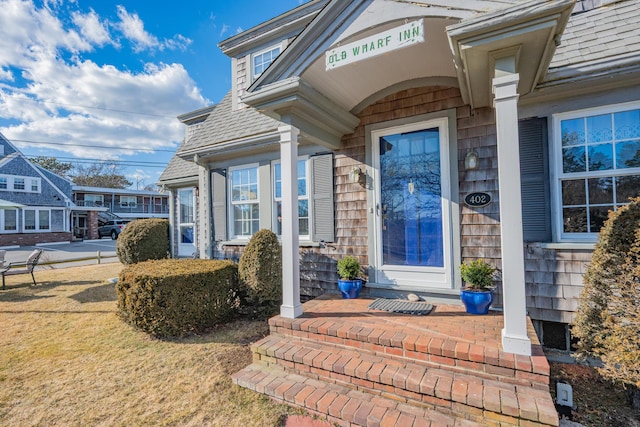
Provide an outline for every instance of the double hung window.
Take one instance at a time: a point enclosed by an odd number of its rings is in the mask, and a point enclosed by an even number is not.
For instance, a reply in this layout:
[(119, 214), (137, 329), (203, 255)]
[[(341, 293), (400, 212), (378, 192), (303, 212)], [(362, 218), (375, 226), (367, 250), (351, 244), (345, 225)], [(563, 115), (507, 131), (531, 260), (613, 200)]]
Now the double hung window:
[[(226, 170), (215, 170), (212, 174), (214, 234), (217, 240), (246, 240), (262, 228), (269, 228), (280, 237), (282, 230), (282, 204), (284, 199), (282, 166), (280, 160), (265, 161), (258, 163), (233, 166)], [(297, 179), (292, 184), (297, 193), (299, 240), (309, 242), (334, 241), (333, 172), (333, 155), (326, 153), (313, 156), (299, 157), (297, 161)]]
[(0, 231), (5, 232), (16, 232), (18, 224), (17, 223), (17, 209), (0, 209)]
[(561, 239), (581, 239), (594, 240), (606, 220), (608, 211), (613, 210), (629, 202), (629, 198), (640, 196), (640, 105), (636, 103), (591, 110), (587, 110), (557, 115), (554, 121), (556, 134), (555, 138), (557, 186), (556, 190), (561, 222), (558, 223)]
[(24, 209), (24, 230), (28, 232), (31, 231), (51, 231), (51, 211), (48, 209)]
[[(306, 159), (298, 160), (297, 168), (298, 172), (297, 186), (298, 192), (298, 206), (299, 228), (299, 237), (302, 239), (309, 239), (310, 235), (309, 205), (308, 170), (308, 163)], [(282, 209), (282, 187), (281, 162), (274, 162), (273, 167), (273, 185), (275, 220), (273, 229), (279, 237), (282, 231), (281, 213)]]
[(41, 178), (30, 177), (10, 175), (0, 175), (0, 190), (10, 191), (14, 191), (32, 193), (41, 193)]
[(21, 191), (25, 190), (25, 179), (23, 178), (19, 178), (15, 177), (13, 183), (13, 189), (16, 190), (21, 190)]
[(230, 182), (232, 228), (233, 234), (236, 238), (247, 238), (251, 236), (259, 230), (260, 222), (259, 188), (258, 175), (258, 165), (248, 165), (229, 169), (231, 172), (231, 184)]

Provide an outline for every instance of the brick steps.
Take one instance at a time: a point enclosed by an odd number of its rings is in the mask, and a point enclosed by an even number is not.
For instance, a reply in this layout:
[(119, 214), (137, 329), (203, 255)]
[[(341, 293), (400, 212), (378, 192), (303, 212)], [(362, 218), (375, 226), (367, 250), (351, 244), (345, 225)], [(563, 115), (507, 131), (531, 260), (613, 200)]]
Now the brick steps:
[(549, 390), (549, 366), (530, 321), (528, 334), (532, 341), (532, 356), (519, 356), (501, 351), (502, 316), (495, 314), (484, 316), (471, 316), (458, 306), (438, 305), (429, 316), (408, 316), (368, 309), (369, 299), (343, 300), (325, 296), (304, 304), (304, 315), (296, 319), (287, 319), (277, 316), (269, 320), (271, 335), (253, 344), (254, 363), (233, 377), (237, 384), (268, 395), (277, 400), (301, 407), (341, 425), (382, 426), (440, 425), (447, 426), (557, 426), (559, 421)]
[(312, 379), (301, 375), (291, 374), (279, 369), (268, 368), (254, 364), (233, 375), (234, 382), (241, 386), (269, 396), (277, 401), (306, 409), (310, 413), (321, 416), (331, 422), (341, 426), (394, 427), (412, 426), (417, 427), (428, 426), (477, 427), (500, 424), (500, 419), (488, 424), (460, 418), (424, 407), (410, 405), (391, 399), (358, 391), (336, 384), (332, 384)]
[(374, 394), (399, 396), (409, 403), (450, 409), (454, 404), (461, 415), (477, 414), (479, 409), (488, 413), (503, 414), (534, 422), (549, 423), (558, 418), (556, 412), (544, 411), (548, 407), (554, 407), (548, 391), (501, 381), (497, 378), (487, 379), (474, 375), (469, 371), (461, 373), (432, 364), (428, 366), (417, 360), (391, 358), (358, 349), (342, 348), (324, 343), (273, 334), (253, 345), (254, 363), (270, 367), (278, 366), (290, 372)]
[(545, 410), (554, 406), (547, 390), (502, 382), (497, 379), (485, 379), (466, 373), (460, 373), (437, 367), (427, 366), (418, 361), (400, 360), (354, 349), (342, 348), (329, 344), (273, 334), (252, 345), (254, 360), (253, 370), (260, 365), (271, 368), (278, 367), (294, 374), (355, 390), (392, 399), (399, 399), (407, 403), (446, 411), (456, 415), (480, 421), (489, 416), (493, 419), (505, 416), (503, 422), (519, 425), (518, 419), (543, 424), (553, 424), (557, 419), (557, 412)]
[(531, 357), (511, 354), (502, 351), (497, 348), (473, 344), (457, 339), (457, 335), (447, 336), (426, 334), (422, 335), (390, 329), (386, 331), (365, 326), (361, 323), (349, 321), (349, 319), (332, 320), (309, 318), (288, 319), (275, 317), (269, 320), (271, 333), (291, 336), (317, 342), (324, 342), (336, 345), (366, 350), (391, 357), (406, 358), (419, 361), (436, 366), (446, 366), (451, 370), (462, 373), (470, 372), (488, 379), (499, 379), (510, 383), (548, 390), (549, 384), (549, 365), (540, 346), (535, 346)]

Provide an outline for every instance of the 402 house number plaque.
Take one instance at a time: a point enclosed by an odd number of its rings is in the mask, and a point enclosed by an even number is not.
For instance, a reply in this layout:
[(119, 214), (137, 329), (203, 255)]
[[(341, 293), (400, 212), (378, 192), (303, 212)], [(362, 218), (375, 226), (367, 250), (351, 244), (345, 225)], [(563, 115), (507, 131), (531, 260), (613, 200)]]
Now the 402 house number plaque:
[(482, 207), (486, 206), (491, 203), (491, 196), (489, 193), (479, 192), (475, 192), (469, 194), (465, 196), (464, 201), (468, 206), (475, 207)]

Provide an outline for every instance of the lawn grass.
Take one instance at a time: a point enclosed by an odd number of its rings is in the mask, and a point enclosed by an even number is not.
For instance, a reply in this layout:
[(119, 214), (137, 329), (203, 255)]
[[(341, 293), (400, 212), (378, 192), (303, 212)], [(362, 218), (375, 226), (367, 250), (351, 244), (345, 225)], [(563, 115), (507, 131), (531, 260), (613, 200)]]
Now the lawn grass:
[(262, 396), (232, 384), (230, 374), (251, 363), (251, 354), (247, 344), (268, 333), (266, 322), (236, 321), (200, 336), (172, 341), (160, 341), (134, 330), (119, 320), (116, 314), (116, 297), (114, 285), (107, 282), (108, 278), (116, 277), (122, 267), (119, 263), (36, 272), (37, 287), (29, 286), (30, 277), (26, 275), (7, 277), (7, 290), (0, 292), (0, 425), (131, 426), (191, 425), (232, 426), (279, 426), (285, 414), (294, 411), (286, 406), (277, 404)]

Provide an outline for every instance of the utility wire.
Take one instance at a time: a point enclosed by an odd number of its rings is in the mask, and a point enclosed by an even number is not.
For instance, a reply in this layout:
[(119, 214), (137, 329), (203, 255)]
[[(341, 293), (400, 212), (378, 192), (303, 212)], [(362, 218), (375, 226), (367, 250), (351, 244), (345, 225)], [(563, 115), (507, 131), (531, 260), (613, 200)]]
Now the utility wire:
[(75, 147), (96, 148), (107, 149), (128, 150), (150, 152), (168, 152), (173, 153), (177, 150), (163, 149), (145, 149), (128, 147), (120, 146), (106, 146), (83, 144), (72, 144), (52, 142), (36, 141), (29, 140), (11, 139), (11, 141), (18, 142), (40, 145), (49, 145), (60, 146)]
[(72, 104), (68, 104), (51, 101), (38, 100), (25, 97), (20, 97), (16, 98), (12, 98), (12, 100), (22, 100), (31, 102), (36, 103), (47, 104), (51, 104), (68, 107), (73, 107), (91, 109), (97, 110), (117, 112), (121, 113), (142, 115), (146, 116), (162, 118), (169, 118), (177, 120), (175, 116), (161, 115), (149, 113), (140, 112), (123, 110), (117, 109), (113, 109), (102, 107), (95, 107), (83, 105)]
[[(68, 157), (56, 157), (56, 159), (64, 162), (68, 162), (76, 164), (90, 164), (101, 163), (114, 164), (114, 165), (130, 167), (131, 166), (142, 166), (152, 168), (166, 168), (167, 163), (157, 162), (134, 161), (116, 160), (94, 159), (80, 159)], [(28, 160), (34, 160), (39, 156), (27, 156)]]

